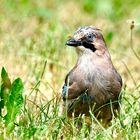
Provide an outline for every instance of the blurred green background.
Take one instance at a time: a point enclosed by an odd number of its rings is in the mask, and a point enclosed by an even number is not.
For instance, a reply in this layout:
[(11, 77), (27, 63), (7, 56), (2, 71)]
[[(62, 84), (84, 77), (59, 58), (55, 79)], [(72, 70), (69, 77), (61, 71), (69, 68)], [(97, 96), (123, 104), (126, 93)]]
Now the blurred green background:
[(131, 32), (130, 27), (132, 19), (135, 23), (135, 27), (133, 31), (133, 47), (138, 56), (140, 56), (140, 7), (139, 0), (131, 0), (127, 1), (115, 0), (79, 0), (75, 1), (73, 0), (69, 1), (63, 0), (0, 0), (0, 67), (5, 66), (12, 78), (18, 76), (24, 79), (26, 87), (25, 89), (27, 96), (34, 85), (40, 78), (45, 61), (47, 62), (46, 68), (39, 89), (41, 97), (40, 98), (44, 97), (44, 100), (48, 99), (49, 95), (53, 96), (54, 94), (60, 96), (61, 88), (66, 74), (74, 65), (77, 59), (77, 55), (74, 49), (66, 46), (65, 45), (68, 35), (73, 33), (79, 26), (92, 25), (101, 29), (111, 54), (113, 62), (115, 66), (123, 77), (124, 85), (133, 90), (140, 82), (140, 66), (139, 68), (140, 62), (136, 57), (131, 48), (130, 41), (130, 35)]
[[(84, 139), (84, 137), (98, 139), (140, 139), (140, 135), (139, 131), (140, 125), (140, 96), (140, 17), (140, 0), (69, 0), (71, 1), (63, 0), (0, 0), (0, 68), (5, 67), (11, 79), (15, 79), (15, 77), (20, 77), (24, 83), (24, 106), (16, 120), (14, 132), (11, 136), (11, 138), (22, 139), (42, 139), (40, 138), (61, 139), (63, 132), (64, 139)], [(65, 46), (65, 43), (69, 35), (73, 34), (79, 26), (83, 26), (87, 25), (92, 25), (100, 28), (105, 39), (115, 67), (122, 77), (123, 81), (123, 95), (120, 116), (113, 120), (112, 125), (107, 129), (100, 128), (100, 125), (96, 127), (93, 123), (93, 129), (90, 134), (85, 126), (79, 131), (72, 121), (67, 120), (64, 116), (59, 117), (60, 102), (61, 90), (65, 77), (68, 72), (76, 63), (77, 55), (74, 48)], [(5, 137), (6, 128), (0, 119), (0, 139)], [(130, 29), (132, 21), (134, 21), (134, 26), (133, 30)]]

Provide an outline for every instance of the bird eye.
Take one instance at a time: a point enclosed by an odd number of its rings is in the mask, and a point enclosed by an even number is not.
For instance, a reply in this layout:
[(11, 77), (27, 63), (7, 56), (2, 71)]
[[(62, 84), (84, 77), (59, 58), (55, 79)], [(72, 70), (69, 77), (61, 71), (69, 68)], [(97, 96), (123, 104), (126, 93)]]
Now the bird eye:
[(92, 36), (93, 35), (88, 35), (88, 39), (89, 37), (91, 40)]
[(94, 36), (94, 34), (87, 34), (87, 38), (90, 40), (92, 40)]

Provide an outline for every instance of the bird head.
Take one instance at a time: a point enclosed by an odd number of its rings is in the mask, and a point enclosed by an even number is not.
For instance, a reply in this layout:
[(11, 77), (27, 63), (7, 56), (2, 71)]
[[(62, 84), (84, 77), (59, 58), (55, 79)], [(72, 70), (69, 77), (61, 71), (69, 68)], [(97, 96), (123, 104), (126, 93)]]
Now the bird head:
[(66, 45), (71, 46), (73, 46), (77, 48), (78, 50), (83, 51), (90, 50), (91, 52), (100, 51), (104, 51), (102, 50), (106, 49), (106, 47), (104, 39), (100, 31), (101, 30), (97, 28), (92, 26), (83, 26), (85, 27), (81, 27), (67, 40)]

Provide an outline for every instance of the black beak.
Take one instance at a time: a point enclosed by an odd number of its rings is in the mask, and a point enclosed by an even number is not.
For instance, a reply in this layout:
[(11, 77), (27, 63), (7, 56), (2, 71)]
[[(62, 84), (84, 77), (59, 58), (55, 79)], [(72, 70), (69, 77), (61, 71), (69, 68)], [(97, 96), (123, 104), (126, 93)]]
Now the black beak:
[(68, 40), (67, 39), (66, 45), (71, 46), (81, 46), (82, 44), (82, 42), (80, 41), (76, 41), (76, 40), (72, 38)]

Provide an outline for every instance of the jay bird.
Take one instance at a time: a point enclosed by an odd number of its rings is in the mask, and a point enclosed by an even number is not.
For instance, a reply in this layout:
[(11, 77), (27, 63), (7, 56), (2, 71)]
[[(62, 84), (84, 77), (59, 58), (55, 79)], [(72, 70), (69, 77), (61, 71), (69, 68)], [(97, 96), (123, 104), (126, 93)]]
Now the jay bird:
[(122, 79), (118, 72), (116, 70), (112, 63), (111, 58), (104, 39), (101, 33), (100, 29), (97, 28), (92, 26), (83, 26), (85, 27), (80, 27), (66, 42), (66, 46), (71, 46), (75, 48), (78, 50), (78, 54), (79, 56), (76, 64), (70, 71), (66, 76), (64, 85), (63, 86), (62, 90), (63, 106), (63, 110), (66, 110), (67, 112), (68, 117), (71, 117), (74, 111), (74, 115), (77, 116), (84, 114), (87, 116), (90, 116), (90, 110), (91, 110), (93, 114), (98, 118), (96, 119), (101, 119), (106, 123), (110, 122), (112, 119), (113, 114), (117, 114), (116, 111), (119, 112), (119, 99), (122, 86)]

